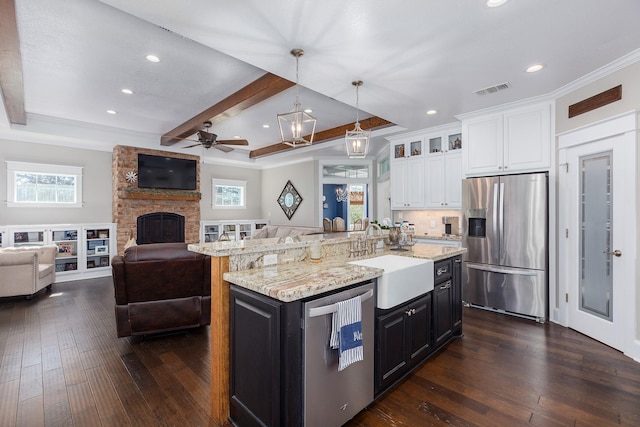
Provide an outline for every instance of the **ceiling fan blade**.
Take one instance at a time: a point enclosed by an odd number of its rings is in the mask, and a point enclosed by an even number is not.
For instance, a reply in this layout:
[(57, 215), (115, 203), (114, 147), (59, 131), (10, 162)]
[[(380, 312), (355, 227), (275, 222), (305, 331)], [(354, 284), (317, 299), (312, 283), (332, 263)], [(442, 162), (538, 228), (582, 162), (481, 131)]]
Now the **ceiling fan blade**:
[(232, 145), (239, 145), (245, 146), (249, 145), (248, 141), (243, 139), (235, 139), (231, 140), (220, 140), (216, 141), (217, 144)]
[(214, 147), (226, 153), (233, 151), (234, 151), (234, 149), (225, 145), (215, 144)]
[(188, 146), (182, 147), (185, 149), (194, 147), (199, 146), (203, 145), (200, 143), (196, 143), (198, 144), (193, 144)]

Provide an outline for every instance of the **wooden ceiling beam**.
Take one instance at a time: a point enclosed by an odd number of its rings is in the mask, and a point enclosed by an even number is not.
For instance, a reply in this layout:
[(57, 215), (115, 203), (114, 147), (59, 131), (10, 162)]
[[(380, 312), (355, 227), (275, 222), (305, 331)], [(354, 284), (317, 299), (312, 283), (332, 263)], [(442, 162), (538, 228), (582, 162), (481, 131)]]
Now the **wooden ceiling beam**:
[(15, 5), (15, 0), (0, 0), (0, 51), (1, 55), (0, 66), (0, 95), (4, 104), (10, 123), (17, 124), (26, 125), (26, 118), (24, 94), (24, 83)]
[(168, 132), (161, 137), (161, 145), (167, 146), (172, 145), (192, 135), (202, 128), (204, 121), (211, 121), (214, 125), (247, 109), (293, 86), (295, 83), (270, 73), (266, 74), (221, 101)]
[[(317, 132), (314, 134), (313, 145), (332, 140), (345, 136), (347, 130), (354, 130), (355, 122), (346, 124), (333, 128)], [(254, 159), (294, 149), (294, 148), (283, 143), (278, 143), (258, 149), (250, 151), (249, 158)], [(382, 128), (394, 125), (393, 123), (379, 117), (374, 116), (366, 119), (360, 120), (360, 125), (363, 130), (369, 130)], [(303, 138), (307, 139), (311, 136), (308, 135)]]

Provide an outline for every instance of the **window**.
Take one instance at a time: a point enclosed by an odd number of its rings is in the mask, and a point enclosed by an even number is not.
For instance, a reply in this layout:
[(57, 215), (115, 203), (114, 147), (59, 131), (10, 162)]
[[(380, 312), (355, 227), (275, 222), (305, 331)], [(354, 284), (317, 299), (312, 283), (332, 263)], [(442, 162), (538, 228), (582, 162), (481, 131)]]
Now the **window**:
[(7, 161), (7, 207), (82, 207), (82, 167), (31, 163)]
[(213, 178), (212, 181), (212, 207), (216, 209), (242, 209), (246, 208), (246, 181), (218, 179)]

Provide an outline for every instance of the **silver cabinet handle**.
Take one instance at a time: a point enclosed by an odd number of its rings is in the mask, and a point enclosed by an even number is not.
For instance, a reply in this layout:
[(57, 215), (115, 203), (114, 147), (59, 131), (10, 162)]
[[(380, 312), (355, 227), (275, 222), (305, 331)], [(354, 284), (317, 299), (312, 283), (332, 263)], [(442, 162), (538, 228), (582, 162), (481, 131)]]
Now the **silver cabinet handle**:
[(406, 315), (410, 317), (416, 313), (416, 309), (415, 308), (411, 308), (406, 311), (405, 312)]
[(441, 267), (443, 268), (438, 268), (436, 274), (439, 276), (447, 272), (449, 270), (445, 267)]
[(449, 281), (444, 284), (445, 285), (440, 286), (441, 291), (442, 290), (451, 288), (452, 284), (452, 283), (453, 282)]

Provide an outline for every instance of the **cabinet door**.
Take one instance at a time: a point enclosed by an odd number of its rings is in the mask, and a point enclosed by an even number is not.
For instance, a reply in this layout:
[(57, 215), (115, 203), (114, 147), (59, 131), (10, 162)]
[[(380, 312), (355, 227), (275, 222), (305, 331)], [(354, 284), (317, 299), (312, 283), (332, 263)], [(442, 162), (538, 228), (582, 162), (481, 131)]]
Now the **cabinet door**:
[(461, 331), (462, 321), (462, 257), (457, 257), (453, 259), (452, 278), (452, 312), (453, 332), (458, 335)]
[(462, 154), (458, 152), (453, 153), (449, 152), (444, 158), (444, 195), (445, 207), (449, 209), (461, 207), (462, 191), (462, 179), (463, 175), (462, 168)]
[(408, 165), (406, 160), (400, 161), (393, 161), (390, 165), (391, 207), (394, 208), (403, 208), (407, 207), (406, 186), (408, 175)]
[(408, 340), (409, 350), (409, 359), (411, 366), (421, 363), (428, 356), (432, 349), (432, 327), (431, 323), (432, 309), (431, 293), (411, 303), (406, 311), (408, 327), (407, 332), (409, 336)]
[(75, 272), (79, 269), (78, 260), (79, 262), (79, 252), (81, 248), (78, 242), (81, 236), (79, 228), (54, 228), (50, 230), (49, 241), (54, 244), (58, 247), (58, 252), (55, 261), (55, 269), (56, 273)]
[(411, 159), (407, 161), (408, 166), (407, 179), (405, 186), (407, 194), (408, 207), (415, 208), (420, 208), (424, 207), (425, 189), (425, 173), (424, 168), (425, 164), (423, 158), (419, 158), (415, 159)]
[(407, 345), (405, 329), (405, 312), (408, 307), (402, 307), (388, 314), (381, 316), (377, 319), (377, 335), (378, 341), (376, 371), (376, 393), (391, 384), (397, 379), (406, 371), (407, 363), (407, 357), (406, 353)]
[(464, 150), (466, 160), (464, 165), (466, 169), (465, 173), (474, 175), (501, 172), (503, 167), (503, 127), (502, 114), (481, 119), (471, 120), (463, 124), (463, 138), (466, 144), (466, 150)]
[(453, 332), (452, 303), (452, 280), (448, 280), (446, 281), (435, 285), (433, 293), (433, 306), (434, 328), (435, 348), (439, 347), (450, 338)]
[(533, 109), (504, 114), (504, 169), (507, 172), (546, 169), (550, 168), (551, 149), (550, 106), (547, 105)]
[(425, 207), (430, 208), (444, 208), (445, 198), (445, 156), (442, 154), (434, 154), (428, 156), (426, 163), (426, 176), (427, 186)]
[(232, 286), (230, 296), (230, 361), (231, 365), (230, 382), (230, 415), (237, 425), (255, 425), (276, 426), (281, 425), (280, 402), (281, 391), (280, 374), (281, 343), (280, 328), (280, 303)]

